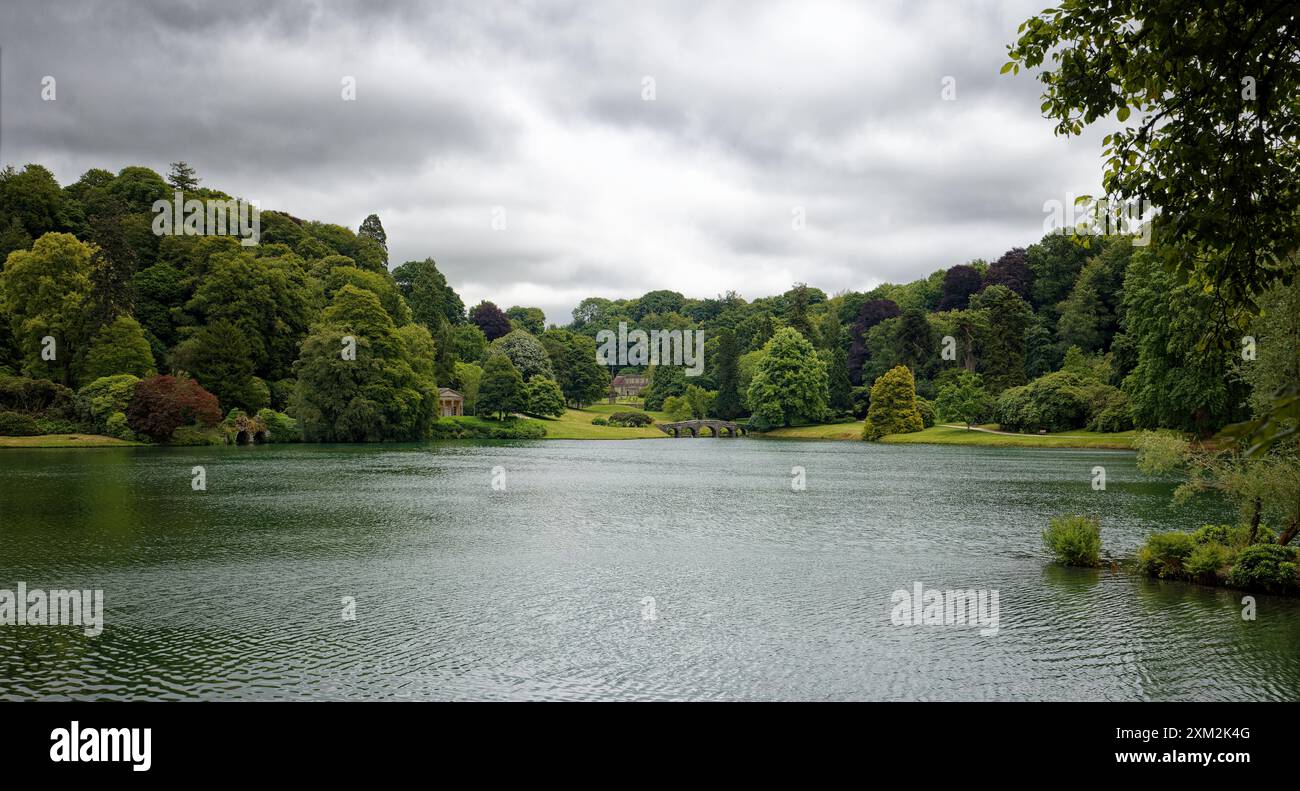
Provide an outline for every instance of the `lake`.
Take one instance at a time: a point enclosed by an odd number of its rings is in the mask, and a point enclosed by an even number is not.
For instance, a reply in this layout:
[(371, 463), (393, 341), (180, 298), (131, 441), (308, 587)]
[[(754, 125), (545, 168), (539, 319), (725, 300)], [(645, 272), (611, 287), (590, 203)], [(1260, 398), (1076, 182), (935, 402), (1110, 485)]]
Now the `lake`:
[[(1142, 475), (1128, 452), (705, 438), (673, 440), (500, 442), (385, 445), (3, 450), (0, 454), (0, 588), (102, 589), (105, 601), (105, 631), (94, 638), (71, 626), (0, 626), (0, 699), (297, 699), (1300, 700), (1300, 600), (1258, 595), (1256, 620), (1242, 620), (1241, 592), (1142, 578), (1122, 566), (1090, 570), (1053, 567), (1039, 538), (1051, 515), (1078, 512), (1101, 518), (1104, 555), (1129, 558), (1149, 532), (1231, 519), (1231, 510), (1218, 503), (1170, 504), (1174, 481)], [(894, 591), (912, 591), (918, 582), (928, 589), (998, 591), (997, 634), (970, 625), (895, 625)], [(1106, 468), (1106, 490), (1093, 490), (1093, 469)], [(194, 491), (195, 466), (204, 467), (206, 491)], [(794, 492), (795, 467), (803, 468), (807, 490)]]

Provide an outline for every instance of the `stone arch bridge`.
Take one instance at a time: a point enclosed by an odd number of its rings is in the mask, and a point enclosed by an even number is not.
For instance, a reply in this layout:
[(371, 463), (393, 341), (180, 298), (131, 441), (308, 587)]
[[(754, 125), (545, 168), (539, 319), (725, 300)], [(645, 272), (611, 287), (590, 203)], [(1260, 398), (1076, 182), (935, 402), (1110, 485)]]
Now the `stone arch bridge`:
[(717, 437), (727, 436), (734, 437), (740, 434), (747, 434), (747, 428), (734, 422), (711, 419), (702, 419), (663, 423), (657, 423), (658, 429), (676, 438), (686, 434), (692, 437), (702, 436), (705, 428), (712, 432), (712, 436)]

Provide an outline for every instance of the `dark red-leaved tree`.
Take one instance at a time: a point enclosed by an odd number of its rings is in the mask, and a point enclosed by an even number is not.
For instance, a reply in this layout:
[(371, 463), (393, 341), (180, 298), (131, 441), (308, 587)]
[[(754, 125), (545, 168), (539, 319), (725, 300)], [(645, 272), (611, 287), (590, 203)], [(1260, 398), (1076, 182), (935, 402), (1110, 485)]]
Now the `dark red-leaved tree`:
[(484, 300), (469, 310), (469, 317), (484, 333), (490, 342), (511, 332), (512, 326), (509, 319), (494, 303)]
[(972, 266), (963, 264), (954, 266), (946, 272), (941, 289), (941, 298), (937, 310), (942, 311), (968, 308), (969, 297), (980, 289), (983, 284), (980, 273)]
[(897, 304), (890, 299), (873, 299), (861, 304), (858, 314), (851, 328), (851, 342), (847, 357), (850, 379), (855, 386), (861, 384), (862, 368), (869, 355), (866, 343), (866, 335), (869, 330), (886, 319), (899, 316), (901, 312)]
[(1033, 279), (1033, 275), (1028, 263), (1027, 251), (1023, 248), (1015, 247), (1008, 251), (989, 267), (984, 280), (984, 286), (1003, 285), (1014, 291), (1024, 299), (1029, 300)]
[(222, 418), (217, 398), (192, 379), (158, 375), (139, 381), (136, 386), (126, 412), (128, 423), (132, 430), (158, 441), (168, 441), (177, 428), (197, 422), (207, 426), (213, 426)]

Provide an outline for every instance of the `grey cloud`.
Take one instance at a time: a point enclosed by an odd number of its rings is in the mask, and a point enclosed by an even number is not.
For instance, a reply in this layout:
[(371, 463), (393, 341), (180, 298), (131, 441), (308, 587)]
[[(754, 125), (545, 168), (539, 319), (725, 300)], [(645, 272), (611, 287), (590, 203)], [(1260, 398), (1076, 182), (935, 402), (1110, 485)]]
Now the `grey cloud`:
[[(702, 298), (732, 287), (753, 298), (784, 289), (783, 274), (832, 292), (885, 280), (906, 281), (956, 263), (1037, 241), (1043, 201), (1094, 187), (1101, 177), (1096, 138), (1060, 141), (1038, 116), (1038, 82), (997, 74), (1018, 24), (1042, 6), (1034, 0), (982, 5), (934, 0), (883, 4), (674, 2), (652, 4), (365, 1), (342, 2), (9, 2), (0, 11), (0, 162), (46, 162), (66, 184), (86, 169), (188, 160), (208, 184), (254, 198), (265, 197), (295, 215), (355, 226), (373, 210), (385, 221), (395, 262), (432, 256), (470, 301), (525, 286), (552, 321), (565, 321), (579, 294), (628, 297), (665, 286)], [(488, 206), (510, 206), (512, 230), (501, 237), (485, 233)], [(38, 82), (47, 73), (58, 78), (58, 102), (41, 102)], [(341, 76), (357, 77), (358, 102), (340, 101)], [(808, 231), (789, 231), (791, 207), (808, 210)], [(641, 101), (641, 77), (656, 78), (656, 101)], [(957, 102), (940, 100), (944, 76), (956, 78)]]

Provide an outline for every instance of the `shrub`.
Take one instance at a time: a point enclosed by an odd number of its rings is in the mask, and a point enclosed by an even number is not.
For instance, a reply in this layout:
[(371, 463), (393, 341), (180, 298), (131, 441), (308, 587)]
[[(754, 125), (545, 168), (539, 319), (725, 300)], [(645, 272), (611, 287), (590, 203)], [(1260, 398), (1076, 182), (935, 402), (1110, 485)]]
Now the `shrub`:
[(653, 423), (653, 419), (650, 415), (640, 412), (616, 412), (611, 415), (608, 420), (609, 425), (613, 426), (630, 427), (638, 427), (647, 426)]
[(35, 421), (40, 430), (40, 434), (68, 434), (85, 432), (86, 428), (78, 422), (63, 417), (36, 417)]
[(1216, 582), (1219, 578), (1219, 571), (1228, 567), (1233, 563), (1235, 553), (1225, 545), (1214, 542), (1198, 543), (1185, 561), (1184, 569), (1188, 577), (1194, 580), (1205, 582)]
[(273, 443), (289, 443), (301, 441), (302, 437), (297, 425), (297, 421), (285, 414), (268, 408), (264, 408), (258, 411), (257, 416), (267, 428), (268, 440)]
[(35, 419), (28, 415), (11, 411), (0, 411), (0, 436), (35, 436), (43, 433)]
[(443, 417), (435, 420), (432, 426), (432, 436), (437, 439), (461, 439), (480, 438), (503, 439), (539, 439), (546, 436), (546, 428), (541, 422), (509, 418), (499, 423), (495, 421), (489, 423), (475, 417)]
[(132, 441), (136, 439), (135, 433), (130, 429), (126, 415), (119, 411), (109, 416), (105, 422), (105, 433), (110, 436), (125, 440)]
[(1295, 548), (1274, 544), (1254, 544), (1242, 550), (1228, 575), (1229, 582), (1238, 587), (1261, 590), (1268, 592), (1287, 592), (1297, 587), (1297, 554)]
[(74, 394), (69, 388), (46, 379), (32, 379), (14, 376), (0, 377), (0, 409), (32, 413), (42, 412), (52, 416), (71, 417), (73, 413)]
[(198, 424), (183, 425), (176, 429), (168, 441), (168, 444), (176, 446), (218, 446), (226, 444), (225, 434), (220, 430)]
[(1057, 563), (1069, 566), (1093, 567), (1099, 565), (1101, 544), (1099, 521), (1093, 518), (1079, 515), (1073, 516), (1061, 516), (1051, 519), (1049, 527), (1042, 534), (1044, 544), (1052, 553)]
[(1196, 546), (1191, 534), (1178, 531), (1151, 534), (1138, 554), (1138, 565), (1141, 570), (1149, 575), (1164, 578), (1180, 578), (1186, 575), (1185, 565)]
[(491, 426), (490, 435), (492, 439), (540, 439), (545, 437), (547, 432), (545, 426), (537, 422), (521, 420), (505, 421), (504, 425)]
[(1232, 546), (1239, 543), (1239, 539), (1243, 539), (1244, 535), (1239, 532), (1238, 528), (1230, 525), (1213, 525), (1207, 524), (1196, 530), (1191, 534), (1194, 542), (1199, 545), (1204, 544), (1215, 543), (1227, 546)]
[(1100, 410), (1089, 425), (1089, 429), (1098, 432), (1120, 432), (1132, 430), (1134, 425), (1127, 398), (1122, 396)]
[(995, 410), (997, 420), (1003, 427), (1011, 430), (1035, 432), (1041, 430), (1055, 432), (1086, 427), (1092, 405), (1098, 399), (1100, 390), (1106, 386), (1099, 386), (1068, 371), (1059, 371), (1045, 375), (1022, 387), (1009, 388), (1000, 395)]
[(598, 426), (608, 426), (608, 421), (602, 417), (592, 418), (591, 424)]
[(83, 387), (77, 392), (75, 406), (78, 417), (92, 426), (96, 431), (105, 432), (107, 419), (116, 413), (125, 412), (134, 393), (135, 387), (141, 379), (131, 374), (117, 374), (96, 379)]
[(136, 386), (126, 413), (130, 427), (136, 432), (148, 436), (156, 441), (168, 441), (179, 427), (196, 422), (209, 427), (216, 425), (221, 419), (217, 398), (191, 379), (163, 375), (141, 380)]

